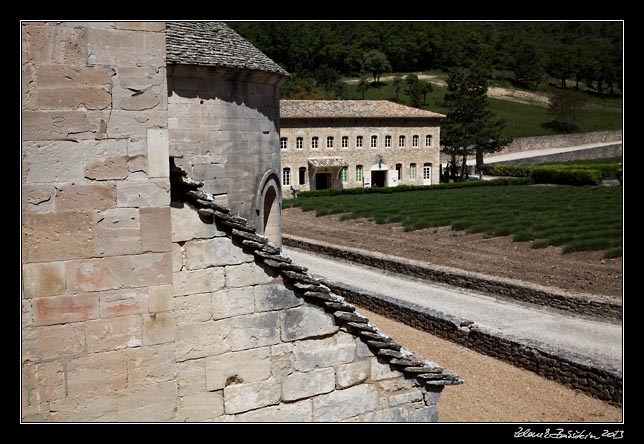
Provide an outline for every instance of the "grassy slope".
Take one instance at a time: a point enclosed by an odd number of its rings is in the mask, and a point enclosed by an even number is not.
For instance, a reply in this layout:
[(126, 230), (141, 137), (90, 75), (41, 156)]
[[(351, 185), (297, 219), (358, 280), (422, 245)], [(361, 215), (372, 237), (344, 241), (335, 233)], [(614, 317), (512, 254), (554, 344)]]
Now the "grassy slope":
[(286, 206), (298, 206), (307, 211), (315, 210), (317, 215), (342, 214), (344, 219), (366, 217), (378, 223), (400, 223), (408, 230), (451, 225), (453, 229), (484, 233), (491, 236), (502, 236), (511, 235), (515, 241), (533, 241), (533, 247), (562, 246), (564, 252), (592, 250), (607, 250), (606, 257), (621, 256), (622, 234), (622, 187), (519, 186), (505, 187), (491, 187), (414, 191), (384, 195), (350, 195), (301, 198), (289, 201)]
[[(490, 106), (499, 118), (506, 120), (506, 127), (504, 131), (504, 136), (515, 137), (524, 137), (559, 134), (558, 130), (547, 125), (554, 119), (547, 109), (543, 107), (490, 98)], [(621, 100), (611, 99), (592, 99), (593, 105), (578, 118), (576, 132), (588, 132), (621, 129), (622, 123)], [(378, 100), (395, 100), (396, 94), (391, 81), (382, 82), (380, 87), (371, 87), (365, 94), (365, 99)], [(447, 109), (441, 105), (447, 89), (433, 85), (434, 91), (427, 95), (427, 103), (423, 108), (442, 113), (446, 113)], [(350, 97), (361, 99), (362, 95), (355, 84), (349, 84)], [(404, 92), (404, 86), (399, 92), (399, 103), (410, 105), (409, 98)]]

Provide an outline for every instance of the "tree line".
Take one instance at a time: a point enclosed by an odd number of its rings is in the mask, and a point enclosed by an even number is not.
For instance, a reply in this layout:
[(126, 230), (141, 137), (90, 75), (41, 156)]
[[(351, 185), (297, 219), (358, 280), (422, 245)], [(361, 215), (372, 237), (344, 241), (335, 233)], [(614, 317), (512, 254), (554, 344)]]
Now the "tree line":
[[(384, 72), (415, 72), (435, 69), (449, 71), (454, 68), (478, 68), (490, 78), (505, 79), (524, 87), (534, 87), (542, 79), (549, 79), (560, 87), (566, 88), (566, 81), (572, 81), (577, 88), (582, 84), (602, 95), (620, 93), (622, 88), (623, 26), (621, 22), (603, 22), (230, 22), (230, 26), (291, 73), (296, 81), (308, 79), (328, 92), (334, 88), (340, 76), (380, 75)], [(365, 65), (384, 54), (381, 72), (374, 74)]]

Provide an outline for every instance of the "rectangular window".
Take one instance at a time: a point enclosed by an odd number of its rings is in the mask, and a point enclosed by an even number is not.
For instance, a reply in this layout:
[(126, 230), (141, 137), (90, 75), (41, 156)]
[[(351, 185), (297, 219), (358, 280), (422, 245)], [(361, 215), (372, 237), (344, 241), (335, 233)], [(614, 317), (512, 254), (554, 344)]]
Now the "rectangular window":
[(406, 136), (403, 135), (399, 136), (399, 146), (400, 148), (404, 148), (405, 146), (405, 137)]
[(363, 146), (363, 136), (357, 136), (356, 139), (356, 147), (358, 148), (362, 148)]
[(426, 135), (425, 140), (425, 145), (426, 147), (430, 147), (432, 142), (432, 135)]
[(391, 147), (391, 136), (387, 135), (386, 137), (385, 135), (385, 147)]
[(396, 164), (397, 177), (399, 181), (402, 180), (402, 164)]
[(343, 167), (341, 170), (341, 179), (342, 183), (347, 183), (347, 177), (348, 169), (347, 167)]
[(299, 185), (305, 185), (306, 181), (306, 167), (300, 167), (299, 170)]
[(288, 139), (284, 137), (280, 139), (280, 147), (282, 150), (286, 150), (288, 146)]
[(303, 149), (303, 139), (302, 137), (298, 137), (296, 140), (296, 149)]
[(414, 163), (410, 164), (410, 179), (414, 180), (415, 178), (416, 180), (416, 165), (417, 164)]
[(341, 143), (342, 148), (348, 148), (348, 140), (349, 140), (348, 136), (342, 136)]
[(334, 146), (334, 138), (330, 136), (326, 138), (326, 147), (332, 149)]
[(290, 168), (285, 168), (283, 169), (282, 184), (283, 186), (287, 186), (291, 185), (291, 178), (290, 174), (291, 172)]
[(312, 137), (311, 142), (311, 148), (313, 149), (317, 149), (318, 147), (319, 138), (317, 137)]
[(355, 179), (356, 183), (362, 183), (363, 179), (363, 169), (362, 165), (357, 165), (356, 168), (356, 174)]
[(377, 148), (377, 137), (376, 135), (372, 135), (370, 144), (371, 148)]
[(412, 147), (418, 147), (419, 145), (419, 136), (417, 135), (413, 135), (412, 140)]

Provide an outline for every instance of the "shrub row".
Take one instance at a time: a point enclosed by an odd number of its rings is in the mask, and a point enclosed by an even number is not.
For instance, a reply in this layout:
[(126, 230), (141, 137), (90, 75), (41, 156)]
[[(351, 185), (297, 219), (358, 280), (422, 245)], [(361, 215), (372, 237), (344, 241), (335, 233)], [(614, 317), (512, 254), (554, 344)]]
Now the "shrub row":
[(622, 164), (614, 162), (612, 163), (568, 163), (533, 165), (501, 165), (497, 164), (485, 165), (481, 168), (483, 174), (498, 176), (523, 177), (530, 177), (533, 183), (545, 183), (580, 186), (583, 185), (594, 185), (603, 179), (622, 179)]
[(580, 169), (561, 168), (554, 166), (552, 167), (542, 167), (534, 168), (531, 173), (531, 178), (534, 183), (549, 184), (555, 184), (579, 186), (588, 185), (595, 185), (602, 179), (602, 175), (599, 170), (578, 168)]
[(372, 194), (387, 194), (411, 191), (447, 189), (464, 188), (490, 186), (502, 186), (525, 185), (530, 183), (530, 178), (503, 178), (486, 181), (478, 181), (458, 182), (419, 186), (405, 185), (400, 185), (396, 187), (372, 188), (348, 188), (346, 189), (336, 188), (321, 190), (302, 191), (297, 195), (304, 198), (313, 197), (345, 195)]

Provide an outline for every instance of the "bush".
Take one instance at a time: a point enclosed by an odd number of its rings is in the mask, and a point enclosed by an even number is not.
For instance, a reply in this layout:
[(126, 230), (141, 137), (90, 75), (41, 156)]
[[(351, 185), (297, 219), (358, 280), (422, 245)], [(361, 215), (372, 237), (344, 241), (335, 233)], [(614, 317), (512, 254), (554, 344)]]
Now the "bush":
[(586, 185), (596, 185), (602, 178), (601, 171), (593, 169), (577, 169), (565, 168), (553, 166), (554, 167), (539, 167), (532, 170), (531, 176), (533, 183), (542, 183), (579, 186)]
[(483, 165), (480, 169), (482, 173), (486, 175), (497, 176), (526, 177), (529, 177), (531, 171), (529, 166), (517, 165), (488, 164), (490, 165)]

